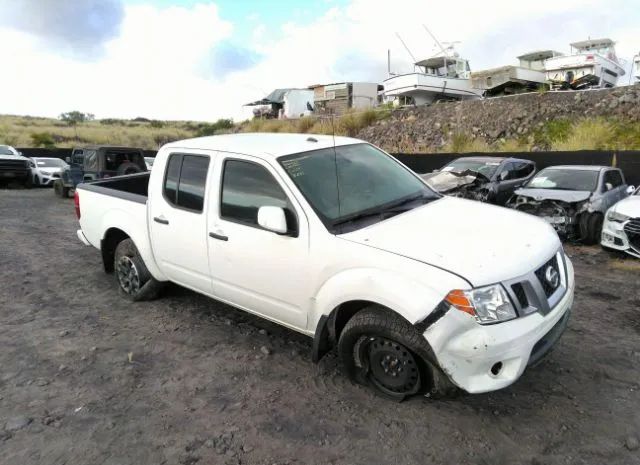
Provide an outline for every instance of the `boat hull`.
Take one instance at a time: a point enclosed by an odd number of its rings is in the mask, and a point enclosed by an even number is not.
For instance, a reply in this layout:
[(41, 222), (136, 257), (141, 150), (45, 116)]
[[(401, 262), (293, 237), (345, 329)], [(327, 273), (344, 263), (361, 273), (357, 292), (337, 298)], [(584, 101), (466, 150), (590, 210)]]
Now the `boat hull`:
[(437, 100), (446, 99), (464, 100), (473, 99), (478, 99), (482, 97), (482, 91), (472, 88), (470, 79), (433, 76), (421, 73), (411, 73), (392, 77), (384, 80), (384, 96), (387, 101), (392, 101), (400, 97), (410, 97), (416, 105), (422, 105), (431, 103)]
[(517, 66), (506, 66), (504, 67), (475, 72), (471, 72), (471, 84), (473, 88), (484, 92), (486, 96), (518, 93), (537, 89), (546, 82), (545, 72)]

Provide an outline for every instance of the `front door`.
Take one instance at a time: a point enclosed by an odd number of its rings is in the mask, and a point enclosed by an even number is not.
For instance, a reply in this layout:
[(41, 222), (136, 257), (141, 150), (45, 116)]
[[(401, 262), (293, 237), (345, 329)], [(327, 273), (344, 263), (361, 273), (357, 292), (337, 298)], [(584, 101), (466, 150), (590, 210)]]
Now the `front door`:
[[(213, 291), (217, 297), (253, 312), (291, 327), (302, 330), (306, 328), (310, 289), (310, 280), (303, 270), (308, 269), (309, 236), (307, 219), (277, 171), (265, 162), (248, 156), (230, 155), (219, 160), (221, 185), (217, 201), (209, 206), (209, 252)], [(289, 231), (285, 236), (264, 229), (257, 224), (257, 210), (263, 206), (277, 206), (285, 209)]]
[(211, 285), (208, 262), (207, 205), (206, 193), (208, 180), (212, 179), (211, 172), (214, 168), (213, 153), (205, 151), (191, 151), (183, 153), (171, 153), (168, 158), (163, 178), (162, 193), (156, 193), (150, 203), (151, 208), (149, 221), (154, 255), (160, 267), (170, 280), (190, 288), (211, 294)]

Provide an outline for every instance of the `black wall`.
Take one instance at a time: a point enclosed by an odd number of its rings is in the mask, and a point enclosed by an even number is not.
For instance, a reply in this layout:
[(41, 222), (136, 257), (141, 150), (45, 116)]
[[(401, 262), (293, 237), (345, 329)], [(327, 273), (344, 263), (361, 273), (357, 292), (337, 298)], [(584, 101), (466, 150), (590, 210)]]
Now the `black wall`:
[[(18, 151), (22, 152), (23, 155), (27, 157), (40, 157), (57, 158), (64, 159), (71, 156), (72, 148), (57, 148), (53, 149), (41, 148), (17, 148)], [(158, 151), (152, 150), (144, 150), (144, 157), (155, 157)]]

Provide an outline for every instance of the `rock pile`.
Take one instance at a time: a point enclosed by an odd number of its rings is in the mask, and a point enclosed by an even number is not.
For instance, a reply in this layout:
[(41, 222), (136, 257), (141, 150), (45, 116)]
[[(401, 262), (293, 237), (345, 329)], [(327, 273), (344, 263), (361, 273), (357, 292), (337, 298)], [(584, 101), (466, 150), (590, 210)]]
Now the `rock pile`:
[[(474, 138), (479, 138), (490, 145), (505, 139), (526, 138), (547, 122), (559, 119), (577, 120), (587, 117), (601, 117), (640, 122), (640, 85), (611, 89), (574, 92), (554, 92), (522, 94), (506, 97), (464, 102), (441, 102), (427, 106), (395, 110), (389, 118), (379, 121), (360, 131), (357, 137), (368, 141), (393, 152), (427, 152), (441, 150), (451, 139), (454, 134), (464, 134)], [(549, 147), (536, 147), (543, 150)]]

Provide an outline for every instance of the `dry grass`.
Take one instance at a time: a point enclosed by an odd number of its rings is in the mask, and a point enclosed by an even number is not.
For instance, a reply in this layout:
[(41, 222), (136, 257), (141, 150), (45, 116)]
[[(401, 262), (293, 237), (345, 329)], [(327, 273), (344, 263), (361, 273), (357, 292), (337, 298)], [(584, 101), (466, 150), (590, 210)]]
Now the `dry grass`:
[(70, 147), (80, 143), (113, 144), (135, 146), (151, 149), (156, 149), (165, 143), (194, 136), (197, 130), (193, 123), (185, 122), (167, 122), (161, 127), (153, 127), (150, 122), (137, 122), (125, 120), (111, 124), (105, 124), (99, 121), (92, 121), (80, 124), (74, 128), (58, 120), (45, 118), (10, 116), (0, 116), (0, 142), (19, 147), (34, 147), (34, 134), (40, 135), (45, 134), (50, 135), (56, 147)]
[(614, 127), (612, 123), (598, 119), (593, 120), (583, 120), (573, 125), (566, 139), (556, 142), (553, 146), (553, 150), (566, 151), (583, 150), (587, 149), (594, 150), (601, 150), (613, 148), (614, 142), (612, 137), (614, 134)]

